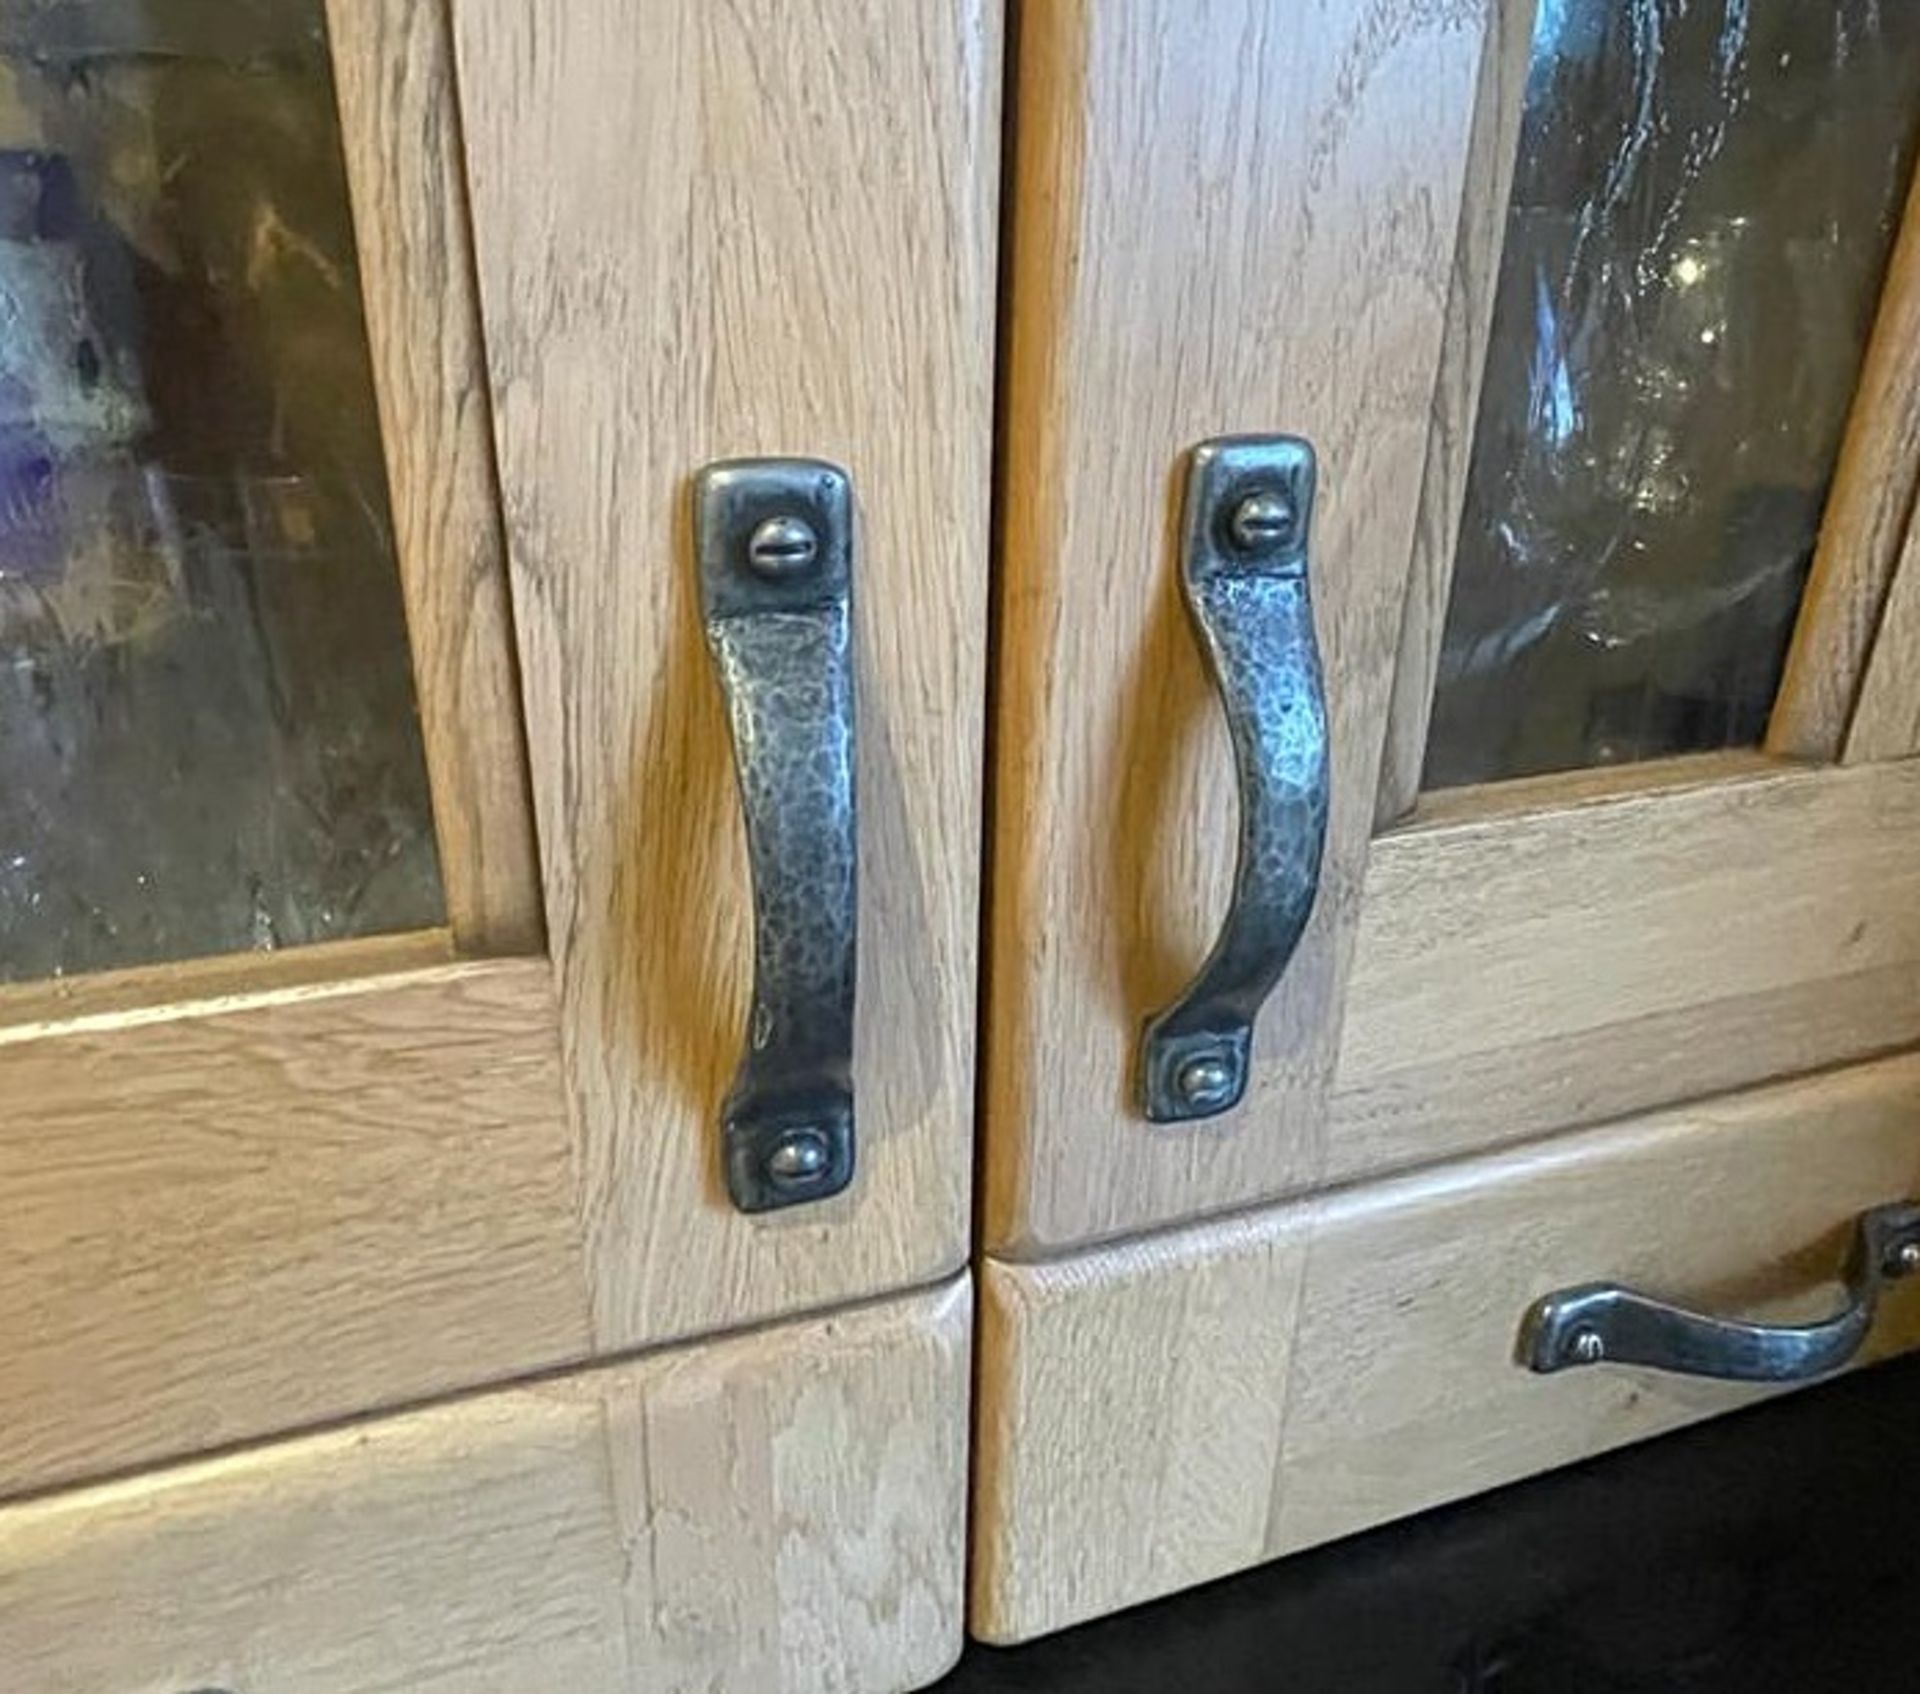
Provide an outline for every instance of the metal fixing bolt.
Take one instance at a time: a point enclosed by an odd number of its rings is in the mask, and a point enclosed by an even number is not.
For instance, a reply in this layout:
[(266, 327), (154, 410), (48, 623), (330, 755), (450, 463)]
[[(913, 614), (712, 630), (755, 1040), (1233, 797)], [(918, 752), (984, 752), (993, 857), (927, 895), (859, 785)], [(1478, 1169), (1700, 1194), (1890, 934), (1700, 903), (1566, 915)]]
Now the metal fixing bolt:
[(1585, 1365), (1600, 1363), (1606, 1356), (1605, 1341), (1599, 1333), (1591, 1329), (1581, 1329), (1574, 1332), (1568, 1339), (1568, 1352), (1574, 1362)]
[(1256, 556), (1272, 553), (1289, 544), (1294, 538), (1298, 522), (1297, 509), (1285, 493), (1269, 489), (1246, 494), (1235, 506), (1228, 520), (1227, 533), (1234, 546), (1243, 553)]
[(803, 519), (789, 515), (778, 515), (764, 520), (753, 530), (748, 543), (747, 563), (758, 575), (775, 580), (797, 576), (813, 566), (819, 554), (819, 541), (815, 530)]
[(831, 1159), (827, 1138), (815, 1129), (798, 1129), (784, 1134), (770, 1150), (765, 1163), (765, 1172), (769, 1181), (781, 1188), (799, 1187), (815, 1181), (825, 1174)]
[(1215, 1054), (1203, 1054), (1189, 1059), (1180, 1066), (1176, 1078), (1176, 1086), (1181, 1096), (1190, 1106), (1201, 1108), (1225, 1103), (1232, 1095), (1236, 1082), (1235, 1069), (1228, 1059)]

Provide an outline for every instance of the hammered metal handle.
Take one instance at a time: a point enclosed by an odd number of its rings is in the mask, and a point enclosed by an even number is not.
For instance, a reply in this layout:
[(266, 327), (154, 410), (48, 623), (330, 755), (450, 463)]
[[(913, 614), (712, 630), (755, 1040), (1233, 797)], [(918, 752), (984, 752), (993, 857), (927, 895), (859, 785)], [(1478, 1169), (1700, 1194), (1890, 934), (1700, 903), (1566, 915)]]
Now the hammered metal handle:
[(1233, 746), (1240, 804), (1238, 860), (1230, 906), (1213, 950), (1186, 991), (1144, 1025), (1140, 1069), (1144, 1112), (1156, 1123), (1212, 1117), (1237, 1105), (1247, 1089), (1254, 1017), (1288, 966), (1310, 917), (1319, 884), (1329, 805), (1328, 722), (1308, 585), (1308, 544), (1316, 478), (1315, 454), (1308, 441), (1288, 436), (1242, 436), (1205, 441), (1191, 453), (1185, 497), (1181, 573), (1185, 602), (1222, 703)]
[(1753, 1382), (1794, 1382), (1821, 1376), (1849, 1362), (1871, 1328), (1883, 1286), (1920, 1270), (1920, 1206), (1900, 1202), (1870, 1210), (1859, 1217), (1846, 1268), (1848, 1303), (1831, 1318), (1808, 1325), (1766, 1325), (1719, 1318), (1681, 1308), (1617, 1284), (1590, 1284), (1558, 1291), (1536, 1301), (1523, 1318), (1520, 1356), (1529, 1369), (1544, 1374), (1599, 1362), (1633, 1365), (1689, 1376)]
[(797, 459), (750, 459), (709, 464), (695, 481), (695, 538), (706, 640), (726, 698), (753, 885), (754, 981), (744, 1052), (721, 1113), (726, 1179), (733, 1202), (742, 1212), (760, 1212), (824, 1199), (848, 1186), (856, 1164), (852, 1052), (856, 982), (857, 878), (854, 685), (851, 648), (852, 502), (847, 474), (828, 463)]

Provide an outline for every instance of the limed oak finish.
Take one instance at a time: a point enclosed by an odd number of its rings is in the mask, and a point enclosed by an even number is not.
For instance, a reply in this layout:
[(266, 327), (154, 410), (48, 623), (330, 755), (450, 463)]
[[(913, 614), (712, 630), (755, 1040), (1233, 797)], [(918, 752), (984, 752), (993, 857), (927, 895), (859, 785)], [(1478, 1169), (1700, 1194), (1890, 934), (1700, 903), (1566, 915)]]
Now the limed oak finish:
[[(581, 1131), (582, 1209), (596, 1346), (616, 1350), (909, 1285), (955, 1271), (967, 1255), (999, 137), (1000, 14), (992, 0), (568, 1), (456, 0), (454, 21), (480, 284), (568, 1090)], [(855, 587), (862, 901), (855, 1069), (860, 1171), (845, 1195), (769, 1218), (737, 1214), (721, 1183), (716, 1118), (742, 1043), (752, 959), (748, 873), (723, 711), (702, 643), (689, 532), (689, 479), (711, 459), (775, 454), (823, 457), (849, 471), (859, 508)]]
[(575, 1210), (575, 1152), (565, 1113), (551, 972), (543, 960), (456, 961), (443, 957), (400, 968), (395, 943), (350, 943), (278, 960), (322, 979), (269, 989), (224, 989), (217, 963), (179, 972), (163, 1005), (118, 1008), (112, 979), (80, 985), (63, 1017), (0, 1026), (0, 1357), (0, 1497), (209, 1448), (585, 1356), (591, 1345), (589, 1288)]
[(179, 1694), (202, 1688), (278, 1694), (637, 1694), (897, 1694), (937, 1678), (959, 1652), (970, 1294), (964, 1280), (934, 1291), (0, 1508), (0, 1661), (8, 1694)]
[(1920, 1043), (1920, 764), (1802, 768), (1733, 753), (1455, 791), (1428, 802), (1416, 824), (1374, 842), (1333, 1100), (1316, 1162), (1321, 1181), (1343, 1182)]
[[(1301, 1181), (1303, 1147), (1282, 1127), (1318, 1118), (1332, 1083), (1341, 1002), (1357, 919), (1486, 21), (1472, 2), (1412, 7), (1329, 0), (1305, 28), (1298, 8), (1242, 0), (1061, 0), (1020, 9), (1008, 316), (991, 947), (987, 1007), (985, 1243), (995, 1253), (1042, 1253), (1265, 1197)], [(1318, 908), (1287, 975), (1260, 1018), (1248, 1104), (1229, 1121), (1148, 1128), (1136, 1119), (1131, 1063), (1141, 1021), (1188, 981), (1217, 928), (1234, 868), (1235, 800), (1227, 738), (1181, 605), (1174, 560), (1182, 454), (1204, 437), (1275, 430), (1309, 437), (1321, 458), (1311, 584), (1330, 712), (1332, 810)]]

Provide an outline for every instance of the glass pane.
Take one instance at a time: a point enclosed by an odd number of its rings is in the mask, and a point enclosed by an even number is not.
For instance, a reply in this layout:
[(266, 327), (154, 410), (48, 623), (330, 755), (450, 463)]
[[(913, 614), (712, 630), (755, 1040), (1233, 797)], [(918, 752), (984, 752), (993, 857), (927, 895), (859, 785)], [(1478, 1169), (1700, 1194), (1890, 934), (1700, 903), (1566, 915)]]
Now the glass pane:
[(443, 911), (320, 0), (7, 0), (0, 12), (0, 981), (435, 924)]
[(1759, 741), (1771, 706), (1914, 155), (1920, 104), (1920, 5), (1867, 0), (1540, 0), (1489, 351), (1427, 754), (1426, 784), (1435, 787)]

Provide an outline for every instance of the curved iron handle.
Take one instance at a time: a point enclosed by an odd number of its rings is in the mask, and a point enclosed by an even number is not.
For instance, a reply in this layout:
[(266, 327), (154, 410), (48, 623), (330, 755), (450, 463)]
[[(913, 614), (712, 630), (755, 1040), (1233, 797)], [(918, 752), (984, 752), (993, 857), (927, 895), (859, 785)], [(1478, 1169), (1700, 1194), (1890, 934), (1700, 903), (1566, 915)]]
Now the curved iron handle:
[(1523, 1320), (1520, 1357), (1531, 1370), (1544, 1374), (1607, 1361), (1687, 1375), (1739, 1381), (1792, 1382), (1824, 1375), (1849, 1361), (1870, 1331), (1883, 1285), (1920, 1271), (1920, 1206), (1897, 1202), (1860, 1215), (1846, 1270), (1849, 1303), (1831, 1318), (1808, 1325), (1764, 1325), (1714, 1317), (1682, 1309), (1616, 1284), (1593, 1284), (1557, 1291), (1534, 1303)]
[(722, 1112), (726, 1177), (733, 1202), (746, 1213), (820, 1200), (848, 1186), (855, 1163), (852, 1045), (856, 983), (857, 883), (854, 684), (851, 657), (851, 495), (847, 475), (828, 463), (797, 459), (751, 459), (709, 464), (695, 479), (695, 537), (706, 639), (725, 694), (753, 883), (755, 947), (754, 985), (745, 1048)]
[(1199, 445), (1191, 453), (1185, 497), (1181, 570), (1185, 600), (1225, 713), (1234, 751), (1240, 801), (1239, 849), (1232, 898), (1217, 941), (1197, 976), (1177, 1000), (1145, 1023), (1140, 1068), (1144, 1112), (1152, 1122), (1180, 1122), (1210, 1117), (1236, 1106), (1247, 1088), (1253, 1022), (1260, 1007), (1283, 974), (1308, 923), (1319, 884), (1329, 805), (1328, 725), (1308, 587), (1308, 543), (1316, 478), (1314, 449), (1303, 439), (1278, 435), (1219, 438)]

